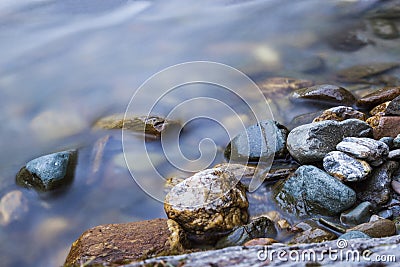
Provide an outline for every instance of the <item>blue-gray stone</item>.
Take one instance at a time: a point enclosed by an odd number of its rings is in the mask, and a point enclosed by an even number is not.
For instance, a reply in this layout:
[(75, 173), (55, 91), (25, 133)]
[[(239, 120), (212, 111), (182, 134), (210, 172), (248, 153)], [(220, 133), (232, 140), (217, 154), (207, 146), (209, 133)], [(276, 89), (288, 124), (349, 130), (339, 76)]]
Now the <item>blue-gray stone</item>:
[(393, 141), (393, 147), (396, 148), (400, 148), (400, 134), (398, 135), (397, 136)]
[(391, 219), (393, 216), (393, 211), (391, 209), (388, 209), (380, 211), (377, 215), (382, 218), (387, 219)]
[(386, 144), (389, 148), (390, 149), (394, 148), (393, 147), (393, 142), (394, 138), (392, 137), (383, 137), (380, 139), (378, 140)]
[(356, 225), (363, 223), (368, 222), (371, 216), (372, 204), (366, 201), (361, 203), (358, 206), (351, 210), (346, 212), (342, 213), (340, 217), (340, 220), (343, 224)]
[(291, 213), (294, 213), (299, 216), (316, 214), (329, 215), (335, 215), (353, 206), (356, 200), (356, 194), (352, 189), (340, 182), (340, 181), (314, 166), (308, 165), (303, 165), (297, 169), (293, 176), (274, 188), (275, 199), (281, 208)]
[(371, 237), (364, 233), (360, 231), (350, 231), (346, 233), (345, 233), (338, 237), (338, 239), (342, 239), (347, 240), (359, 238), (365, 238), (370, 239)]
[(372, 136), (372, 129), (366, 122), (356, 119), (349, 119), (339, 122), (330, 120), (307, 124), (297, 127), (290, 132), (287, 139), (287, 147), (291, 155), (302, 164), (317, 162), (322, 160), (326, 154), (336, 149), (336, 145), (343, 140), (344, 137), (368, 137)]
[(225, 150), (225, 157), (233, 161), (240, 162), (246, 162), (250, 161), (254, 162), (261, 161), (266, 161), (273, 157), (278, 158), (282, 158), (287, 155), (286, 142), (287, 136), (289, 131), (282, 125), (275, 121), (271, 120), (265, 120), (267, 121), (262, 121), (254, 125), (248, 127), (245, 132), (238, 135), (230, 142)]
[(385, 115), (390, 116), (399, 116), (400, 114), (400, 96), (398, 96), (390, 102), (386, 109), (385, 114)]
[[(64, 151), (51, 154), (39, 157), (30, 161), (26, 164), (25, 168), (32, 176), (33, 184), (39, 186), (43, 190), (48, 190), (52, 189), (57, 185), (61, 184), (63, 179), (67, 176), (67, 170), (71, 157), (77, 152), (74, 150), (70, 150), (68, 151)], [(25, 182), (32, 185), (30, 181)]]
[(345, 138), (336, 146), (337, 150), (350, 154), (357, 158), (364, 159), (371, 162), (387, 158), (389, 151), (389, 147), (385, 143), (371, 138), (366, 138), (348, 137)]
[(400, 149), (397, 149), (390, 151), (388, 157), (389, 160), (400, 160)]

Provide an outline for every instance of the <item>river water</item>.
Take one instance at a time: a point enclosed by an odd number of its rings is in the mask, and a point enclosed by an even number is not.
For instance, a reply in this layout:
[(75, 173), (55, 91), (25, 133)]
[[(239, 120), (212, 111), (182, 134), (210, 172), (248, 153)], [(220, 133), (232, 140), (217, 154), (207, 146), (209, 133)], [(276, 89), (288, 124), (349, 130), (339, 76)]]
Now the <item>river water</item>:
[[(99, 172), (93, 172), (93, 162), (97, 139), (106, 138), (108, 133), (90, 129), (94, 122), (102, 116), (125, 111), (133, 94), (149, 77), (170, 66), (189, 61), (211, 61), (226, 64), (241, 71), (258, 83), (267, 77), (284, 76), (328, 82), (338, 69), (371, 62), (391, 62), (399, 60), (400, 48), (397, 39), (385, 40), (375, 37), (368, 25), (362, 31), (369, 43), (356, 51), (336, 50), (325, 40), (340, 37), (342, 28), (355, 23), (362, 14), (377, 6), (380, 1), (284, 1), (280, 0), (258, 1), (207, 1), (59, 0), (36, 0), (16, 1), (2, 0), (0, 4), (0, 152), (0, 197), (13, 190), (20, 190), (28, 201), (28, 210), (18, 220), (0, 227), (0, 266), (62, 266), (71, 244), (84, 230), (100, 224), (125, 222), (165, 217), (162, 204), (144, 193), (131, 177), (123, 157), (120, 132), (113, 132), (107, 143)], [(15, 175), (26, 162), (41, 155), (72, 148), (80, 148), (74, 181), (65, 191), (52, 194), (38, 193), (32, 189), (21, 188), (15, 184)], [(223, 126), (210, 120), (200, 119), (188, 122), (186, 132), (181, 141), (182, 150), (188, 158), (195, 159), (199, 156), (198, 143), (205, 138), (213, 139), (218, 151), (207, 167), (223, 161), (223, 149), (229, 141)], [(295, 116), (317, 110), (307, 105), (293, 106), (278, 98), (269, 100), (273, 116), (287, 125)], [(147, 147), (160, 172), (167, 176), (183, 174), (166, 164), (161, 145), (157, 142)], [(218, 109), (203, 103), (189, 108), (193, 115), (208, 110), (226, 124), (234, 125), (230, 117)], [(160, 115), (193, 95), (182, 90), (171, 102), (166, 101), (159, 110)], [(208, 95), (224, 101), (224, 94), (217, 90), (209, 90)], [(142, 178), (152, 174), (145, 165), (140, 171)], [(225, 97), (231, 99), (230, 106), (239, 105), (236, 98)], [(133, 137), (129, 142), (134, 147), (139, 141)], [(201, 86), (197, 92), (207, 92)]]

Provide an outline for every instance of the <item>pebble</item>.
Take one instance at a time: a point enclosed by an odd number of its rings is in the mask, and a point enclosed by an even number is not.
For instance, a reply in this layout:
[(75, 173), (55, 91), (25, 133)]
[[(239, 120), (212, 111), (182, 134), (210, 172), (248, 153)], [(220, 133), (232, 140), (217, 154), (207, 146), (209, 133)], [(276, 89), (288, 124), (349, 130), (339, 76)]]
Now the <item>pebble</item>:
[(396, 227), (394, 222), (390, 220), (384, 219), (380, 219), (378, 220), (361, 224), (349, 229), (348, 232), (353, 231), (360, 231), (364, 233), (373, 238), (378, 238), (390, 236), (394, 235), (396, 232)]
[(17, 183), (26, 187), (32, 187), (40, 191), (49, 191), (63, 186), (71, 182), (73, 178), (77, 155), (77, 150), (68, 150), (47, 155), (34, 159), (27, 163), (26, 166), (21, 169), (17, 175)]
[(385, 115), (392, 116), (400, 116), (400, 96), (398, 96), (389, 103), (386, 109), (385, 114)]
[(389, 106), (390, 101), (386, 101), (388, 102), (385, 102), (381, 104), (380, 104), (372, 109), (369, 113), (373, 116), (379, 114), (384, 115), (386, 111), (388, 104)]
[(394, 146), (393, 145), (394, 138), (392, 137), (383, 137), (380, 139), (378, 140), (386, 144), (389, 148), (389, 149), (393, 149)]
[[(365, 82), (370, 82), (367, 79), (368, 77), (376, 75), (397, 67), (400, 65), (399, 63), (387, 63), (375, 62), (361, 65), (357, 65), (344, 69), (340, 70), (337, 74), (337, 80), (345, 82), (358, 82), (356, 83)], [(387, 100), (380, 101), (376, 101), (380, 103), (368, 103), (368, 106), (371, 107), (391, 99)]]
[(20, 190), (14, 190), (9, 192), (2, 197), (0, 201), (0, 224), (4, 226), (9, 225), (9, 224), (22, 218), (29, 210), (28, 205), (28, 201)]
[(372, 238), (368, 235), (360, 231), (349, 231), (339, 236), (338, 239), (350, 240), (352, 239), (361, 238), (365, 238), (369, 239)]
[(375, 161), (380, 159), (384, 159), (388, 156), (389, 152), (389, 147), (384, 143), (380, 141), (369, 138), (365, 138), (347, 137), (342, 140), (336, 147), (337, 150), (344, 152), (353, 156), (360, 159), (364, 159), (368, 161)]
[(373, 19), (371, 22), (372, 29), (375, 35), (383, 39), (395, 39), (399, 37), (399, 32), (395, 24), (391, 20), (383, 19)]
[(341, 223), (349, 225), (357, 225), (363, 223), (368, 222), (371, 216), (372, 205), (370, 202), (366, 201), (364, 202), (363, 202), (358, 205), (353, 209), (349, 211), (345, 212), (340, 215), (340, 219)]
[(360, 120), (354, 119), (350, 119), (340, 122), (330, 120), (307, 124), (297, 127), (290, 132), (287, 139), (287, 147), (292, 157), (302, 164), (317, 162), (323, 160), (326, 154), (332, 151), (336, 150), (336, 145), (341, 142), (344, 137), (369, 137), (372, 133), (371, 127), (366, 123)]
[(370, 43), (367, 37), (362, 33), (365, 29), (364, 25), (355, 24), (348, 28), (341, 29), (341, 30), (332, 34), (332, 36), (329, 36), (327, 40), (328, 42), (334, 49), (342, 51), (355, 51), (360, 49)]
[[(286, 127), (273, 120), (267, 120), (258, 123), (247, 128), (245, 132), (240, 134), (233, 138), (226, 148), (225, 153), (226, 158), (236, 162), (245, 162), (252, 161), (250, 162), (267, 161), (270, 157), (283, 158), (287, 156), (286, 142), (287, 136), (289, 132)], [(271, 138), (275, 138), (275, 143), (267, 140), (271, 140)], [(272, 149), (271, 146), (275, 146)]]
[(373, 128), (373, 135), (375, 139), (379, 139), (383, 137), (396, 137), (400, 132), (400, 116), (383, 116), (379, 118), (378, 126), (374, 127)]
[(396, 193), (400, 195), (400, 182), (398, 181), (393, 180), (391, 183), (392, 188)]
[(376, 91), (361, 98), (357, 101), (357, 105), (361, 107), (371, 107), (376, 106), (387, 101), (390, 101), (400, 95), (400, 86), (395, 86), (397, 87), (384, 87)]
[(400, 148), (400, 134), (399, 134), (394, 138), (393, 143), (393, 147), (396, 148)]
[(272, 77), (264, 80), (259, 84), (259, 87), (265, 96), (270, 98), (277, 99), (275, 98), (285, 97), (293, 91), (298, 89), (307, 87), (312, 86), (316, 83), (308, 80), (298, 79), (287, 77)]
[(317, 243), (336, 239), (336, 235), (330, 232), (320, 228), (316, 223), (310, 220), (306, 220), (308, 221), (298, 223), (298, 224), (294, 226), (297, 229), (302, 231), (294, 236), (288, 243), (290, 244), (309, 243)]
[(369, 175), (372, 170), (369, 164), (365, 161), (356, 159), (350, 156), (345, 153), (338, 151), (332, 151), (325, 156), (323, 160), (323, 166), (326, 171), (331, 175), (337, 178), (342, 181), (347, 182), (354, 182), (364, 180)]
[(388, 159), (391, 160), (400, 160), (400, 149), (395, 149), (397, 150), (393, 150), (389, 152)]
[(389, 209), (385, 209), (385, 210), (380, 211), (377, 215), (382, 218), (387, 219), (391, 219), (393, 216), (393, 211)]
[(293, 92), (290, 97), (293, 100), (303, 99), (308, 100), (312, 100), (322, 102), (327, 102), (330, 104), (337, 104), (352, 105), (356, 100), (353, 94), (344, 88), (335, 85), (325, 84), (320, 85), (316, 85), (311, 87), (299, 89)]
[(240, 246), (254, 238), (276, 238), (277, 232), (273, 222), (265, 217), (259, 217), (246, 225), (235, 228), (233, 231), (226, 236), (222, 238), (216, 243), (215, 248), (222, 248), (232, 246)]
[(382, 205), (387, 203), (390, 198), (392, 177), (393, 173), (397, 170), (400, 165), (398, 162), (392, 161), (387, 161), (381, 166), (373, 170), (373, 171), (369, 178), (364, 181), (365, 182), (354, 184), (353, 187), (357, 193), (357, 198), (363, 201), (368, 201), (375, 205)]
[(156, 219), (152, 220), (117, 224), (107, 224), (94, 227), (84, 232), (72, 245), (65, 262), (65, 266), (82, 266), (82, 263), (86, 263), (90, 262), (90, 265), (109, 266), (119, 265), (124, 262), (130, 262), (158, 256), (172, 255), (185, 252), (185, 247), (187, 243), (184, 232), (177, 223), (171, 220), (163, 219)]
[(278, 184), (274, 187), (275, 199), (281, 208), (289, 212), (298, 216), (313, 214), (332, 215), (337, 214), (351, 207), (356, 202), (356, 194), (352, 189), (340, 182), (340, 181), (314, 166), (310, 165), (303, 165), (297, 169), (293, 176), (289, 178), (281, 184)]
[(326, 110), (319, 116), (315, 118), (312, 122), (317, 122), (326, 120), (330, 120), (341, 121), (349, 119), (358, 119), (364, 121), (366, 120), (366, 114), (356, 110), (351, 107), (345, 106), (337, 106), (339, 107), (334, 107)]
[(166, 195), (164, 206), (165, 211), (169, 219), (175, 220), (190, 236), (188, 237), (194, 240), (205, 241), (215, 241), (215, 238), (224, 235), (229, 231), (236, 227), (246, 224), (248, 219), (248, 202), (246, 196), (245, 188), (236, 180), (234, 175), (230, 172), (221, 168), (213, 168), (199, 172), (173, 187), (170, 192)]

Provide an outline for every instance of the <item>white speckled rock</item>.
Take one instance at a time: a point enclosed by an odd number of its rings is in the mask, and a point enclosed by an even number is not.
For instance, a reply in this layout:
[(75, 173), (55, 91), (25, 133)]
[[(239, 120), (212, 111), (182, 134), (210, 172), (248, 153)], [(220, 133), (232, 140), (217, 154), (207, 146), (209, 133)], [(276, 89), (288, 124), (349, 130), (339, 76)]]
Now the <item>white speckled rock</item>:
[(236, 179), (232, 173), (222, 168), (214, 168), (199, 172), (173, 187), (166, 197), (164, 207), (168, 218), (174, 220), (189, 234), (189, 238), (202, 241), (212, 240), (216, 241), (216, 237), (225, 234), (234, 227), (246, 224), (248, 219), (248, 202), (246, 197), (245, 188)]
[(336, 146), (337, 150), (350, 154), (357, 158), (364, 159), (368, 161), (374, 161), (386, 158), (389, 152), (389, 148), (384, 142), (376, 140), (369, 138), (365, 138), (347, 137), (341, 142)]
[(326, 171), (333, 176), (343, 181), (350, 182), (354, 182), (364, 180), (367, 176), (367, 175), (371, 173), (372, 169), (369, 164), (365, 161), (356, 159), (342, 152), (338, 151), (333, 151), (328, 153), (323, 160), (323, 166)]

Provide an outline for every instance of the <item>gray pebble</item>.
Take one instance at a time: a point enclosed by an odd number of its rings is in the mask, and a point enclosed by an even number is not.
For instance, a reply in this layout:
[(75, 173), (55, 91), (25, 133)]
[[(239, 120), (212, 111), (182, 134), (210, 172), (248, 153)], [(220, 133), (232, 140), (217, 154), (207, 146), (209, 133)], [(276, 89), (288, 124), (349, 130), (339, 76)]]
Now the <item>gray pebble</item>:
[(390, 149), (394, 148), (393, 147), (393, 142), (394, 138), (392, 137), (383, 137), (380, 139), (378, 140), (386, 144), (389, 148)]
[(366, 201), (361, 203), (358, 206), (351, 210), (346, 212), (342, 213), (340, 217), (340, 221), (344, 224), (358, 225), (359, 224), (366, 222), (368, 222), (371, 216), (371, 212), (372, 206), (370, 202)]
[(389, 147), (385, 143), (369, 138), (364, 138), (348, 137), (343, 139), (343, 141), (339, 143), (336, 147), (338, 150), (352, 155), (357, 158), (364, 159), (368, 161), (375, 161), (384, 158), (386, 158), (389, 152)]
[(393, 150), (389, 152), (388, 159), (393, 160), (400, 160), (400, 149), (395, 149), (397, 150)]
[(356, 159), (342, 152), (338, 151), (333, 151), (328, 153), (323, 160), (323, 166), (326, 171), (330, 174), (334, 176), (343, 181), (350, 182), (360, 181), (365, 179), (371, 172), (372, 170), (369, 164), (365, 161)]

